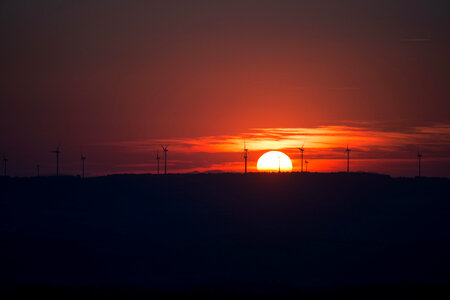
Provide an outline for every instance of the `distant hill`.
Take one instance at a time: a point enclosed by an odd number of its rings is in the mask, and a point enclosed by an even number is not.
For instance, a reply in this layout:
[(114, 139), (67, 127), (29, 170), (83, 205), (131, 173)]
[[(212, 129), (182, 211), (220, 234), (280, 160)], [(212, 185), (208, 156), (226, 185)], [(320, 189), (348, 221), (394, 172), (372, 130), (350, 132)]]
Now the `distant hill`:
[(194, 171), (186, 173), (187, 174), (217, 174), (228, 173), (222, 170), (209, 170), (207, 171)]

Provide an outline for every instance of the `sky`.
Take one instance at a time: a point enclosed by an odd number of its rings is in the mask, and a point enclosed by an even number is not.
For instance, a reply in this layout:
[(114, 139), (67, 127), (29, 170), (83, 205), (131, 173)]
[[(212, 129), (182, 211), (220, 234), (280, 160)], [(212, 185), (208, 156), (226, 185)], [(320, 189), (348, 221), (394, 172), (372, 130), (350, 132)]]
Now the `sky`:
[(298, 149), (304, 143), (311, 171), (330, 172), (345, 170), (345, 146), (352, 148), (351, 170), (386, 173), (395, 176), (415, 176), (417, 172), (417, 151), (423, 152), (423, 175), (450, 177), (450, 25), (448, 1), (283, 1), (251, 0), (229, 1), (52, 1), (48, 0), (34, 1), (0, 1), (0, 150), (8, 159), (8, 173), (13, 176), (31, 176), (36, 174), (36, 165), (41, 164), (41, 174), (54, 174), (55, 165), (53, 150), (61, 143), (61, 173), (79, 175), (81, 168), (80, 152), (86, 155), (87, 174), (91, 176), (115, 173), (153, 173), (157, 170), (155, 157), (160, 143), (169, 144), (168, 163), (170, 173), (219, 170), (236, 172), (244, 169), (241, 154), (245, 138), (249, 149), (249, 170), (255, 171), (257, 158), (268, 150), (280, 150), (292, 157), (294, 170), (299, 170)]

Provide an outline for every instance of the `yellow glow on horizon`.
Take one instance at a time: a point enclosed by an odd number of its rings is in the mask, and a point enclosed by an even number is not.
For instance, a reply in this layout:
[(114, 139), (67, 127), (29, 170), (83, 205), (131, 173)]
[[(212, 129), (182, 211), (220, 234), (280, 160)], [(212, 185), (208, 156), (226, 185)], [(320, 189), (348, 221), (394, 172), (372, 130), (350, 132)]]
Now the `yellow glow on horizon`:
[(282, 152), (278, 151), (269, 151), (264, 154), (258, 159), (257, 166), (257, 170), (263, 172), (279, 172), (277, 171), (286, 172), (292, 172), (292, 164), (291, 160), (287, 155)]

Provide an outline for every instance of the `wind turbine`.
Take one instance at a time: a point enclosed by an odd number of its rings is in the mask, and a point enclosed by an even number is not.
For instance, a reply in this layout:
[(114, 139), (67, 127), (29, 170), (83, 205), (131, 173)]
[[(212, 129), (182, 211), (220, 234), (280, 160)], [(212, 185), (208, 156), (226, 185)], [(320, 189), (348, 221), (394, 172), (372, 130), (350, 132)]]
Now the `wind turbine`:
[(168, 145), (165, 146), (165, 148), (162, 144), (161, 146), (164, 152), (164, 174), (167, 174), (167, 159)]
[(418, 176), (421, 177), (421, 161), (422, 155), (419, 151), (417, 155), (418, 159)]
[(306, 172), (307, 174), (308, 170), (308, 165), (309, 161), (305, 160)]
[(37, 177), (41, 176), (40, 175), (40, 166), (38, 163), (36, 167), (37, 169)]
[(60, 149), (60, 145), (58, 145), (56, 149), (56, 150), (51, 151), (51, 152), (56, 154), (56, 176), (59, 176), (59, 159)]
[(244, 147), (243, 156), (245, 164), (244, 174), (247, 174), (247, 165), (248, 153), (248, 149), (246, 147), (246, 143), (244, 139)]
[(278, 155), (279, 164), (279, 168), (278, 173), (281, 173), (281, 160), (280, 162), (281, 157), (279, 156)]
[(347, 152), (347, 173), (349, 173), (349, 161), (350, 157), (349, 156), (351, 149), (348, 148), (348, 143), (345, 151)]
[(4, 169), (4, 175), (6, 178), (7, 174), (7, 163), (8, 159), (6, 158), (5, 153), (3, 153), (3, 157)]
[(85, 176), (85, 163), (86, 157), (82, 154), (84, 153), (81, 153), (82, 169), (82, 178), (86, 177)]
[(158, 176), (160, 173), (159, 166), (160, 166), (159, 162), (160, 164), (160, 158), (158, 150), (156, 154), (157, 166), (157, 172)]
[(300, 150), (301, 154), (301, 171), (303, 174), (303, 160), (304, 144), (303, 144), (301, 148), (297, 148)]

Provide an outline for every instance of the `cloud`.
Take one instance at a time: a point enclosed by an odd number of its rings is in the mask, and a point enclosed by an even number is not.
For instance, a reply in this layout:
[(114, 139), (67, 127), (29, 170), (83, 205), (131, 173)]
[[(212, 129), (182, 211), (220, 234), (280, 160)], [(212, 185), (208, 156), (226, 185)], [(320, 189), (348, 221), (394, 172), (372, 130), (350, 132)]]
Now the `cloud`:
[(420, 38), (405, 38), (401, 39), (401, 42), (409, 42), (416, 43), (425, 42), (429, 42), (432, 40), (429, 38), (422, 38), (418, 37)]
[[(249, 151), (249, 170), (255, 170), (257, 158), (265, 152), (271, 150), (279, 150), (284, 152), (292, 158), (294, 163), (298, 165), (298, 147), (303, 145), (311, 167), (316, 166), (315, 171), (331, 171), (339, 162), (332, 161), (345, 160), (345, 148), (348, 144), (352, 151), (352, 161), (355, 166), (359, 164), (362, 171), (381, 171), (374, 165), (378, 162), (405, 164), (405, 161), (414, 161), (418, 150), (422, 151), (425, 157), (447, 164), (450, 159), (450, 125), (445, 124), (397, 129), (389, 129), (386, 123), (354, 122), (347, 125), (310, 127), (312, 128), (255, 128), (236, 135), (209, 136), (168, 139), (155, 139), (135, 141), (127, 141), (109, 144), (129, 153), (155, 152), (160, 149), (160, 144), (169, 144), (170, 162), (170, 169), (177, 172), (204, 171), (215, 169), (227, 171), (235, 171), (242, 168), (241, 155), (243, 148), (244, 138)], [(137, 170), (148, 168), (137, 161), (135, 165)], [(133, 163), (125, 166), (133, 169)]]

